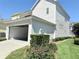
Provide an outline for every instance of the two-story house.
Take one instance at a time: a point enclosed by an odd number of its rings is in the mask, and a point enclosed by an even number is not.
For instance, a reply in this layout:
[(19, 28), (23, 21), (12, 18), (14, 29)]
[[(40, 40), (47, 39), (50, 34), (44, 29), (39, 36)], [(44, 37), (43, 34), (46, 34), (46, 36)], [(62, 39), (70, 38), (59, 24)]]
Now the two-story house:
[(32, 6), (31, 11), (21, 13), (17, 13), (12, 16), (10, 21), (6, 22), (9, 24), (6, 29), (7, 29), (6, 32), (6, 36), (7, 40), (15, 39), (24, 40), (28, 42), (29, 43), (31, 39), (30, 35), (33, 34), (37, 35), (40, 34), (50, 35), (50, 40), (51, 40), (57, 37), (66, 37), (70, 36), (69, 23), (70, 25), (69, 21), (70, 17), (69, 16), (66, 12), (58, 2), (59, 1), (53, 0), (36, 0), (35, 4)]

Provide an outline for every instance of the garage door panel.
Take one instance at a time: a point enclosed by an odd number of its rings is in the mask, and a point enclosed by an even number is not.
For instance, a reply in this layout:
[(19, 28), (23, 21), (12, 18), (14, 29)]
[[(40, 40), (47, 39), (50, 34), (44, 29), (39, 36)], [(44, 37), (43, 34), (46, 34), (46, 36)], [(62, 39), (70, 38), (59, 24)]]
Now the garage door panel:
[(26, 26), (20, 26), (22, 27), (18, 26), (16, 27), (10, 27), (10, 38), (12, 38), (22, 40), (27, 40), (28, 34), (28, 27)]

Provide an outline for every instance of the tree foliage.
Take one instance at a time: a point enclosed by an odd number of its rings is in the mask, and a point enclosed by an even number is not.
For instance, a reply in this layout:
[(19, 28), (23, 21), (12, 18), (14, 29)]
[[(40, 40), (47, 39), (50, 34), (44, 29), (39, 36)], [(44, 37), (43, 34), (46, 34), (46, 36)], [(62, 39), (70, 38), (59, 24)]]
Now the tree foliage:
[(75, 35), (75, 36), (79, 37), (79, 23), (77, 23), (73, 25), (72, 31)]

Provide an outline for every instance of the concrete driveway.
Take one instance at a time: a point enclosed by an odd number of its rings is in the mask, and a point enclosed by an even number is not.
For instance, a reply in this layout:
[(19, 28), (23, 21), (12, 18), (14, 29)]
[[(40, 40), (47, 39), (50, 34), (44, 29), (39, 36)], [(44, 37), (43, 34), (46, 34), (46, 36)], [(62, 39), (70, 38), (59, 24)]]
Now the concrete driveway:
[(5, 59), (6, 57), (7, 56), (13, 51), (17, 49), (21, 48), (27, 45), (27, 42), (26, 41), (14, 40), (8, 40), (6, 41), (0, 42), (0, 59)]

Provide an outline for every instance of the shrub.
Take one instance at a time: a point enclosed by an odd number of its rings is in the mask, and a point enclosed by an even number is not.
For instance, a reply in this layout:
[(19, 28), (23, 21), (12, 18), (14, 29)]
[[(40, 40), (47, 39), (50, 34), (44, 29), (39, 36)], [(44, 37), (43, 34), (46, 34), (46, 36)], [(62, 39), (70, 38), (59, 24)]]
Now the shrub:
[(49, 35), (31, 35), (31, 39), (30, 43), (31, 41), (31, 46), (33, 46), (40, 45), (38, 46), (44, 45), (48, 43), (49, 43)]
[(73, 38), (71, 37), (58, 37), (52, 40), (57, 41), (61, 41), (66, 39)]
[(31, 46), (27, 53), (28, 53), (26, 59), (55, 59), (54, 53), (56, 52), (57, 48), (56, 44), (54, 43), (50, 43), (49, 45), (49, 35), (32, 35), (31, 38), (32, 38), (31, 41)]
[(74, 40), (74, 44), (79, 45), (79, 38), (75, 38)]
[(42, 46), (38, 47), (40, 46), (35, 47), (31, 47), (29, 51), (29, 54), (28, 54), (26, 59), (55, 59), (55, 57), (54, 53), (55, 53), (57, 49), (56, 44), (48, 44), (44, 46)]
[(74, 36), (79, 36), (79, 23), (75, 23), (72, 28), (72, 32), (76, 35)]

